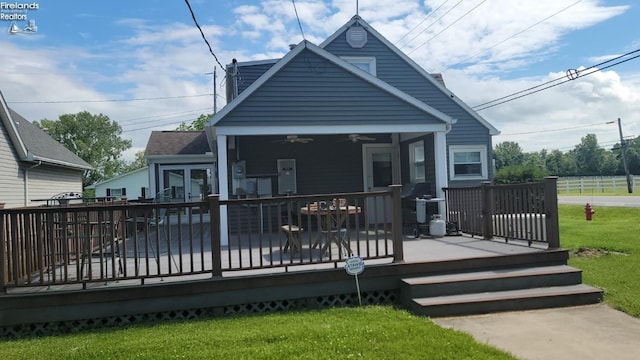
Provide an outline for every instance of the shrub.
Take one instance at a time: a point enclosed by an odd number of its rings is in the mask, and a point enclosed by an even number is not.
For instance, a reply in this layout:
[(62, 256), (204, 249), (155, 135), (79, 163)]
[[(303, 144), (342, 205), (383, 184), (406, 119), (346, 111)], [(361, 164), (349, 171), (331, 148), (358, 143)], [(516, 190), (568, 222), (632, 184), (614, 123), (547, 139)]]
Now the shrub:
[(494, 184), (511, 184), (543, 181), (544, 177), (548, 175), (547, 171), (533, 165), (519, 165), (515, 166), (506, 166), (496, 171), (494, 178)]

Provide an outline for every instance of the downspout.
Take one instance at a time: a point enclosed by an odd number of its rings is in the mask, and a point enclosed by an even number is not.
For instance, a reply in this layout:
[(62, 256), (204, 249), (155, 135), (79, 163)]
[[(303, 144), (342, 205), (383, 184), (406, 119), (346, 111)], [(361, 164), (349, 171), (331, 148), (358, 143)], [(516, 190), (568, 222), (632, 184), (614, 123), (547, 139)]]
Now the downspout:
[(36, 161), (38, 162), (34, 165), (25, 169), (24, 170), (24, 194), (25, 194), (24, 198), (24, 202), (23, 206), (28, 206), (29, 192), (29, 187), (28, 182), (29, 184), (29, 170), (33, 169), (41, 165), (43, 161)]

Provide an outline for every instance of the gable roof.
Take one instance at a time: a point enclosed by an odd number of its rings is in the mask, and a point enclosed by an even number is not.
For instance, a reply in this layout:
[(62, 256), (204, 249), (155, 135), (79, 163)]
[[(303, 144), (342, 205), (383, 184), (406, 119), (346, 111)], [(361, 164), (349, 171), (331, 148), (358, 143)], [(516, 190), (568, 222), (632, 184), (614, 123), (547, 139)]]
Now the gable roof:
[(10, 137), (20, 161), (37, 162), (41, 162), (50, 165), (76, 169), (81, 170), (91, 170), (92, 166), (58, 142), (45, 132), (8, 107), (1, 92), (0, 93), (0, 117)]
[(394, 45), (378, 32), (358, 15), (355, 15), (352, 19), (335, 32), (318, 46), (324, 48), (334, 41), (338, 37), (355, 25), (364, 27), (369, 33), (377, 38), (381, 42), (423, 76), (426, 80), (430, 82), (446, 95), (447, 93), (453, 101), (467, 112), (475, 119), (488, 129), (491, 135), (496, 135), (501, 132), (456, 96), (448, 89), (444, 86), (444, 82), (439, 78), (433, 74), (430, 74)]
[(152, 131), (144, 153), (144, 157), (184, 155), (204, 155), (211, 154), (211, 150), (204, 131)]
[(270, 68), (256, 81), (246, 89), (236, 98), (216, 114), (212, 117), (208, 125), (214, 126), (228, 114), (248, 98), (270, 79), (300, 54), (305, 50), (309, 51), (333, 64), (341, 69), (379, 89), (432, 116), (447, 125), (455, 123), (455, 119), (444, 113), (430, 106), (410, 95), (394, 87), (374, 76), (352, 65), (346, 61), (311, 43), (305, 40), (300, 43)]

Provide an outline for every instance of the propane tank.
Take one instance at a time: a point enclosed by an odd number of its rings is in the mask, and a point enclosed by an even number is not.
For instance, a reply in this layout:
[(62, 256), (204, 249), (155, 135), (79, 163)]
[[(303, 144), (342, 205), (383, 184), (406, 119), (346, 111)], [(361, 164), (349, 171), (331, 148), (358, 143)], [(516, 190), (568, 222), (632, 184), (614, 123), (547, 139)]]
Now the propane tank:
[(429, 232), (432, 237), (443, 237), (446, 233), (446, 224), (439, 214), (434, 214), (436, 215), (433, 215), (432, 219), (429, 224)]

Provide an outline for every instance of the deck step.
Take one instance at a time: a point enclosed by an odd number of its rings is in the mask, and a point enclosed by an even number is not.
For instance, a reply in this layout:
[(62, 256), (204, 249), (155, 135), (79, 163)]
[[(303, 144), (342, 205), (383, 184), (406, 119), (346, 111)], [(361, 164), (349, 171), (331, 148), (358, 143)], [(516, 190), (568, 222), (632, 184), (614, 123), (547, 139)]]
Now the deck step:
[(402, 279), (402, 293), (405, 300), (416, 298), (496, 291), (503, 291), (530, 288), (571, 285), (581, 284), (582, 280), (582, 274), (581, 270), (564, 265), (554, 265), (550, 266), (544, 266), (500, 269), (439, 275), (413, 277)]
[(422, 298), (414, 298), (410, 305), (410, 310), (417, 314), (434, 317), (466, 315), (497, 312), (583, 305), (597, 303), (602, 300), (602, 290), (581, 284), (576, 285), (543, 287), (513, 290), (463, 294)]

